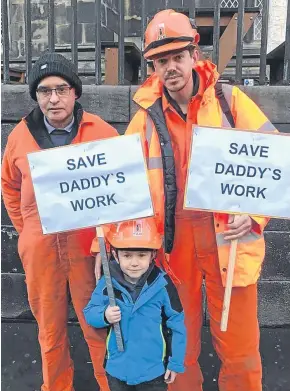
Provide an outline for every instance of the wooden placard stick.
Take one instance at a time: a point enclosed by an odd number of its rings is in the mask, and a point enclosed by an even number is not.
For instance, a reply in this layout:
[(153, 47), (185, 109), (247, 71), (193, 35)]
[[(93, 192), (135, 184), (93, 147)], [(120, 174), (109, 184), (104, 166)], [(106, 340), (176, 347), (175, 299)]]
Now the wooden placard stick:
[[(102, 263), (104, 274), (109, 300), (110, 306), (116, 306), (116, 301), (112, 284), (111, 276), (109, 266), (104, 236), (103, 228), (99, 225), (96, 229), (99, 244)], [(124, 351), (124, 345), (119, 321), (113, 325), (116, 337), (117, 345), (119, 351)]]
[(227, 331), (228, 318), (229, 314), (230, 305), (232, 289), (232, 284), (233, 280), (234, 272), (236, 257), (236, 253), (238, 241), (238, 239), (236, 239), (231, 241), (229, 257), (229, 261), (227, 273), (226, 284), (223, 304), (223, 308), (220, 328), (223, 332)]

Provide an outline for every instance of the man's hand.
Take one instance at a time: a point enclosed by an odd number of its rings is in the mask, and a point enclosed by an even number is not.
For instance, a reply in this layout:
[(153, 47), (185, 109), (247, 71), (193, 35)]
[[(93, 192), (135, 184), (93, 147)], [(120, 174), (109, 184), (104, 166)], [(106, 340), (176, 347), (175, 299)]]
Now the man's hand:
[(121, 312), (119, 307), (117, 306), (108, 306), (105, 312), (105, 315), (106, 319), (110, 324), (118, 322), (121, 320)]
[(167, 369), (165, 374), (164, 377), (164, 381), (168, 384), (173, 383), (177, 375), (177, 373), (168, 369)]
[(95, 257), (95, 272), (96, 284), (97, 284), (101, 276), (101, 266), (102, 262), (101, 261), (101, 257), (100, 253), (97, 253)]
[(242, 237), (250, 232), (252, 228), (252, 219), (247, 215), (230, 215), (229, 218), (228, 224), (228, 228), (229, 228), (225, 233), (224, 239), (227, 240), (234, 240)]

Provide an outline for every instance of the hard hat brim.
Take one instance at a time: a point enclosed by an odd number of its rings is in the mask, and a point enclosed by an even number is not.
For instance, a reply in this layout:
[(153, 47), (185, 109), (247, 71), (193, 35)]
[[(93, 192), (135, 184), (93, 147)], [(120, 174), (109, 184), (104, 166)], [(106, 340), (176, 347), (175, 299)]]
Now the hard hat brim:
[(192, 43), (189, 41), (177, 41), (175, 42), (171, 42), (161, 46), (154, 48), (150, 49), (149, 51), (144, 54), (144, 58), (147, 59), (151, 59), (157, 55), (168, 52), (186, 48), (186, 47), (190, 45)]
[(135, 249), (139, 248), (151, 250), (158, 250), (160, 249), (162, 245), (162, 241), (160, 240), (156, 240), (153, 242), (149, 243), (146, 241), (141, 241), (141, 240), (136, 243), (134, 241), (130, 240), (121, 240), (123, 241), (111, 239), (108, 238), (109, 243), (115, 248), (120, 250), (133, 248)]

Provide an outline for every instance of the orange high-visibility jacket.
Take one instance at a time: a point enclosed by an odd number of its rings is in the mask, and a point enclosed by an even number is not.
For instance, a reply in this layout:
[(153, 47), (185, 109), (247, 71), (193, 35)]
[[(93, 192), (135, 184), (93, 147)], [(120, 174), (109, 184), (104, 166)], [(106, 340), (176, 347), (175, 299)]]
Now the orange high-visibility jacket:
[[(43, 235), (36, 203), (27, 155), (28, 153), (43, 150), (36, 141), (26, 123), (28, 116), (20, 121), (20, 122), (13, 130), (9, 136), (3, 159), (2, 168), (2, 189), (4, 202), (10, 218), (19, 235), (18, 248), (21, 260), (25, 263), (29, 261), (30, 254), (34, 247), (36, 242), (41, 241), (48, 254), (51, 254), (57, 235)], [(117, 131), (110, 125), (97, 116), (83, 111), (78, 130), (71, 144), (93, 141), (116, 136), (118, 135)], [(91, 243), (95, 235), (95, 228), (88, 228), (75, 231), (80, 242), (83, 253), (89, 256)], [(37, 137), (44, 137), (36, 128)], [(64, 218), (61, 216), (56, 216), (56, 218)], [(80, 105), (76, 102), (77, 109)]]
[[(158, 134), (151, 118), (153, 107), (156, 113), (156, 103), (159, 99), (166, 120), (166, 124), (173, 148), (175, 161), (179, 161), (178, 167), (183, 167), (176, 173), (177, 191), (176, 214), (186, 217), (190, 217), (190, 211), (182, 210), (185, 182), (191, 137), (192, 124), (197, 124), (201, 126), (224, 127), (230, 127), (227, 117), (223, 112), (215, 92), (215, 85), (219, 77), (215, 65), (207, 61), (197, 63), (195, 67), (199, 80), (199, 87), (198, 91), (189, 104), (186, 123), (181, 117), (164, 94), (162, 85), (158, 77), (155, 73), (148, 79), (135, 94), (134, 99), (140, 108), (131, 121), (127, 130), (126, 134), (140, 133), (143, 139), (149, 173), (149, 178), (155, 211), (159, 225), (164, 233), (164, 223), (166, 227), (165, 231), (170, 230), (170, 211), (173, 205), (166, 205), (166, 200), (171, 196), (166, 193), (171, 184), (166, 182), (164, 163), (161, 150), (163, 143), (159, 141)], [(238, 241), (236, 264), (233, 285), (238, 286), (245, 286), (255, 283), (259, 277), (265, 253), (263, 230), (269, 219), (257, 216), (251, 216), (254, 221), (252, 231)], [(226, 99), (230, 107), (236, 128), (257, 131), (275, 131), (275, 128), (252, 100), (243, 93), (239, 88), (224, 84), (223, 91)], [(214, 213), (214, 222), (221, 274), (224, 285), (225, 283), (229, 256), (230, 242), (223, 239), (229, 215), (223, 213)], [(185, 137), (184, 150), (178, 149), (175, 140), (180, 137)], [(162, 121), (159, 115), (157, 121)]]

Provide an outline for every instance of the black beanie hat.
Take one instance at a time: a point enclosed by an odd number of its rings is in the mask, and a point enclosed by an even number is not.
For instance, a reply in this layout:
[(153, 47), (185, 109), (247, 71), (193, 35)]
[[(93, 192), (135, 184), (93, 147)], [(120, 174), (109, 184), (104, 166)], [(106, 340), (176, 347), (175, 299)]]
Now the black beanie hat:
[(77, 74), (74, 64), (70, 61), (60, 54), (53, 52), (46, 52), (40, 56), (40, 57), (35, 63), (33, 67), (29, 76), (29, 91), (32, 98), (37, 102), (36, 94), (36, 90), (39, 83), (43, 78), (50, 76), (57, 76), (61, 77), (67, 81), (71, 86), (75, 88), (78, 99), (82, 93), (82, 83), (80, 79)]

